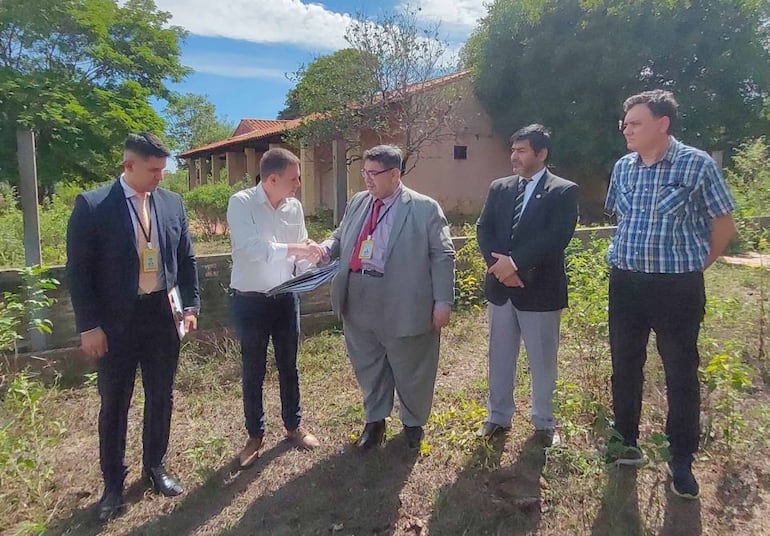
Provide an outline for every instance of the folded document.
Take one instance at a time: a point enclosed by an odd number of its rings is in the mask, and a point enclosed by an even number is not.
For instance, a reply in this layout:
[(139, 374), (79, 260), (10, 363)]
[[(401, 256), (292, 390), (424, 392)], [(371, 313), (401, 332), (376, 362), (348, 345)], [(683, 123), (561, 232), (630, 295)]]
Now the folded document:
[(329, 264), (312, 269), (297, 276), (269, 290), (266, 294), (270, 296), (282, 293), (291, 292), (308, 292), (314, 290), (331, 279), (339, 271), (339, 260), (335, 260)]

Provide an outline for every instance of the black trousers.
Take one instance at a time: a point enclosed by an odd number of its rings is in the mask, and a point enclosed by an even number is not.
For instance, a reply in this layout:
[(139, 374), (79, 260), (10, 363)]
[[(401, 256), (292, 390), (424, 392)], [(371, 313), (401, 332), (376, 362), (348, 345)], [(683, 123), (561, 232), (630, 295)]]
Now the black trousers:
[(668, 410), (666, 429), (672, 456), (685, 458), (698, 450), (699, 440), (700, 389), (698, 375), (699, 357), (697, 343), (700, 327), (705, 311), (705, 290), (702, 272), (675, 274), (650, 274), (613, 269), (610, 274), (609, 295), (609, 326), (613, 373), (612, 378), (612, 390), (616, 429), (628, 444), (635, 444), (638, 439), (644, 377), (643, 370), (650, 331), (654, 330), (665, 373)]
[(278, 371), (283, 423), (287, 430), (293, 430), (299, 427), (301, 419), (299, 380), (297, 357), (299, 334), (299, 301), (297, 295), (293, 293), (282, 294), (275, 297), (269, 297), (255, 293), (241, 294), (236, 292), (232, 298), (232, 314), (234, 326), (241, 341), (243, 393), (243, 403), (246, 427), (250, 437), (260, 437), (264, 435), (266, 427), (263, 403), (263, 385), (266, 372), (266, 362), (268, 343), (272, 339), (276, 364)]
[(127, 471), (124, 461), (125, 455), (128, 412), (134, 388), (137, 365), (140, 366), (145, 397), (143, 427), (143, 468), (148, 469), (162, 464), (168, 446), (173, 400), (173, 384), (178, 362), (179, 342), (165, 290), (137, 300), (130, 318), (125, 319), (125, 329), (116, 333), (108, 332), (108, 352), (98, 363), (98, 387), (101, 400), (99, 419), (100, 461), (106, 490), (119, 491), (122, 487)]

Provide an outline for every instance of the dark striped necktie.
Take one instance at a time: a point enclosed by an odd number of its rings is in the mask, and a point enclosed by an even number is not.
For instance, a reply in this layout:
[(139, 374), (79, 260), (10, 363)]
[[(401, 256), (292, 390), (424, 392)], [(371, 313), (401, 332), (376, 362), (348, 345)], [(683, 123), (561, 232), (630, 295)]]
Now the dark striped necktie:
[(524, 206), (524, 202), (526, 187), (531, 180), (531, 178), (519, 177), (517, 193), (514, 204), (514, 209), (512, 227), (512, 232), (515, 231), (520, 221)]

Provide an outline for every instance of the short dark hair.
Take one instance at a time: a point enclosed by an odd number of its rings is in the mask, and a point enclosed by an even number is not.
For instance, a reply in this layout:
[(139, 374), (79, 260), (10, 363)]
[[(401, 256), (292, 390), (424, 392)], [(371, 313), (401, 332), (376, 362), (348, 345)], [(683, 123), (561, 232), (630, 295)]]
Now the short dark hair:
[(171, 156), (171, 151), (166, 147), (158, 136), (150, 132), (141, 132), (137, 134), (129, 134), (124, 143), (124, 150), (132, 152), (144, 158), (153, 157), (162, 158)]
[(672, 92), (666, 90), (656, 89), (657, 90), (646, 91), (627, 98), (623, 104), (623, 110), (625, 114), (633, 107), (639, 104), (645, 104), (649, 109), (654, 117), (658, 118), (666, 116), (670, 119), (669, 133), (677, 115), (679, 105), (674, 97)]
[(550, 150), (551, 143), (550, 138), (550, 131), (544, 126), (540, 124), (531, 124), (516, 131), (510, 138), (510, 142), (511, 144), (518, 141), (528, 141), (531, 147), (536, 154), (540, 153), (544, 149)]
[(267, 179), (270, 175), (275, 174), (281, 175), (289, 165), (301, 163), (299, 158), (289, 150), (281, 147), (270, 149), (261, 156), (260, 163), (260, 175), (261, 179)]
[(385, 168), (389, 168), (402, 170), (402, 154), (400, 148), (394, 145), (379, 145), (366, 150), (363, 156), (364, 161), (368, 160), (378, 162)]

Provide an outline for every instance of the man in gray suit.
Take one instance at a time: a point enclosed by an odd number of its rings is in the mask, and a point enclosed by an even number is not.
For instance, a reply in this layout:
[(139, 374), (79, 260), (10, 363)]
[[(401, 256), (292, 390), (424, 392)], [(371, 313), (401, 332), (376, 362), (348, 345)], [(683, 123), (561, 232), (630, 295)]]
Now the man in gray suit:
[(553, 175), (546, 166), (550, 145), (550, 134), (542, 125), (534, 124), (521, 129), (511, 136), (511, 162), (514, 175), (493, 181), (477, 224), (478, 244), (488, 266), (484, 292), (489, 302), (490, 339), (489, 344), (489, 377), (488, 418), (477, 434), (488, 438), (510, 426), (514, 411), (513, 395), (520, 344), (523, 339), (527, 351), (532, 381), (532, 419), (539, 437), (545, 445), (552, 446), (560, 442), (555, 430), (552, 399), (557, 377), (557, 358), (561, 312), (567, 305), (567, 286), (564, 251), (574, 233), (578, 211), (577, 184)]
[(437, 202), (404, 186), (401, 182), (402, 155), (398, 146), (380, 145), (365, 152), (362, 173), (367, 189), (354, 195), (339, 226), (324, 244), (331, 258), (340, 258), (340, 271), (332, 281), (332, 308), (342, 320), (348, 353), (363, 395), (367, 423), (356, 444), (360, 449), (368, 449), (382, 444), (385, 433), (385, 418), (392, 412), (395, 390), (399, 398), (401, 419), (410, 448), (418, 448), (423, 436), (423, 427), (430, 414), (439, 355), (440, 330), (448, 324), (454, 296), (454, 252), (446, 219)]

